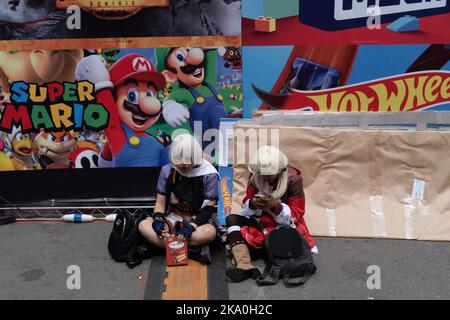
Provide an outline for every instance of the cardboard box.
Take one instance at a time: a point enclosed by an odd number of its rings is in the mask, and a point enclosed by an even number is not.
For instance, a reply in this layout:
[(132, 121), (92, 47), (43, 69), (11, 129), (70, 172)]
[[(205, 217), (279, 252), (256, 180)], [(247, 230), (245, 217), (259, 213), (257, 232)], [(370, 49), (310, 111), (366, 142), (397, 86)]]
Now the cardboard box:
[[(356, 237), (431, 240), (450, 240), (450, 172), (447, 168), (450, 158), (450, 130), (407, 130), (403, 128), (379, 129), (342, 128), (338, 125), (325, 128), (320, 126), (319, 119), (316, 127), (295, 127), (292, 116), (288, 116), (292, 121), (289, 125), (281, 124), (258, 124), (256, 119), (253, 123), (238, 123), (235, 128), (235, 155), (233, 193), (233, 213), (239, 213), (249, 177), (247, 165), (250, 154), (254, 154), (255, 150), (250, 148), (249, 141), (267, 139), (267, 144), (271, 144), (279, 138), (279, 147), (288, 157), (291, 164), (302, 171), (306, 200), (306, 210), (305, 219), (313, 235), (322, 236)], [(283, 122), (280, 116), (273, 116), (273, 123)], [(423, 113), (404, 113), (409, 117)]]
[(276, 31), (276, 21), (274, 18), (270, 17), (267, 17), (261, 16), (255, 20), (255, 31), (260, 32), (272, 32)]
[(165, 238), (166, 246), (166, 258), (167, 266), (175, 266), (188, 265), (189, 261), (188, 256), (188, 246), (186, 240), (180, 241), (178, 236), (173, 236)]

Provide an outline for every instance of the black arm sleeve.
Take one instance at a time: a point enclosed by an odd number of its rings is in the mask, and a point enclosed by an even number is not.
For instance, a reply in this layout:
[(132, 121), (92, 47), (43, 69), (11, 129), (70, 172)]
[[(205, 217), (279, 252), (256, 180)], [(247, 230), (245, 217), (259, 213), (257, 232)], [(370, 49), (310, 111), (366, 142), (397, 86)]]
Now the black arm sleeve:
[(212, 206), (205, 206), (204, 208), (200, 210), (197, 216), (194, 220), (193, 222), (197, 225), (200, 226), (208, 223), (211, 218), (214, 211), (214, 207)]

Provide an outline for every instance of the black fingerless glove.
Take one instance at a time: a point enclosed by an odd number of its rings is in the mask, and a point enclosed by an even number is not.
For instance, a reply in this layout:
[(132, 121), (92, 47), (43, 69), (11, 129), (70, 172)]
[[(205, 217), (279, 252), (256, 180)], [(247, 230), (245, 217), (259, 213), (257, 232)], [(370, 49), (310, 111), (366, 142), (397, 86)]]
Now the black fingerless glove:
[(155, 232), (158, 236), (161, 236), (163, 231), (165, 227), (165, 214), (159, 212), (155, 212), (153, 215), (154, 222), (153, 220), (152, 226)]
[(193, 222), (198, 226), (200, 226), (208, 223), (212, 216), (214, 212), (214, 207), (212, 206), (205, 206), (204, 208), (200, 210), (195, 219)]
[(192, 234), (195, 230), (195, 228), (185, 220), (184, 219), (181, 226), (175, 233), (175, 235), (182, 235), (185, 239), (189, 239), (192, 235)]

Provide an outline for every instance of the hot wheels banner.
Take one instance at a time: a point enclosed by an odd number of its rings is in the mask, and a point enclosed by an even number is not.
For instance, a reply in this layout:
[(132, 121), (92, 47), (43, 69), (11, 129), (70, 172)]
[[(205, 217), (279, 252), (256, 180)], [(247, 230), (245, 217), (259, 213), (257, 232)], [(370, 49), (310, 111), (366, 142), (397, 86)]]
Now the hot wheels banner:
[[(350, 45), (328, 46), (266, 47), (245, 47), (244, 59), (246, 59), (245, 70), (249, 84), (245, 86), (246, 104), (245, 110), (246, 116), (251, 116), (252, 110), (259, 107), (263, 109), (297, 109), (315, 111), (389, 111), (450, 110), (450, 45), (364, 45), (360, 46)], [(264, 61), (265, 67), (255, 72), (255, 64), (260, 64)]]
[(160, 167), (168, 162), (168, 149), (174, 129), (184, 129), (202, 138), (209, 129), (219, 130), (220, 118), (242, 117), (242, 73), (239, 47), (204, 48), (198, 47), (176, 47), (169, 48), (68, 50), (0, 51), (0, 171), (16, 170), (80, 168), (115, 167)]
[(299, 109), (300, 105), (315, 111), (329, 111), (333, 112), (342, 111), (364, 112), (373, 111), (385, 112), (390, 111), (395, 112), (420, 110), (450, 102), (450, 72), (420, 72), (376, 80), (356, 85), (345, 86), (340, 88), (326, 90), (308, 91), (297, 90), (289, 87), (286, 95), (272, 95), (255, 88), (256, 93), (269, 105), (275, 107), (281, 106), (284, 110), (293, 109)]

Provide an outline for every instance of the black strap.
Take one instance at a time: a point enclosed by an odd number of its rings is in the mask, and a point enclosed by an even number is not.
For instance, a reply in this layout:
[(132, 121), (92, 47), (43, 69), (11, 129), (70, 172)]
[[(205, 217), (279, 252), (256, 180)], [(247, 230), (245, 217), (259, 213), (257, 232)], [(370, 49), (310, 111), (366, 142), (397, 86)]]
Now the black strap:
[(294, 265), (294, 262), (292, 258), (290, 258), (289, 265), (289, 267), (287, 271), (284, 275), (283, 280), (284, 285), (289, 288), (298, 287), (296, 286), (304, 285), (313, 274), (312, 270), (308, 268), (308, 270), (302, 277), (298, 277), (294, 279), (290, 278), (291, 270), (292, 272), (292, 267), (290, 267)]
[(290, 277), (288, 273), (284, 276), (283, 281), (284, 285), (289, 288), (298, 287), (296, 286), (304, 285), (312, 275), (312, 273), (311, 272), (307, 272), (303, 277), (295, 278), (295, 280), (291, 278)]
[(165, 212), (167, 212), (170, 204), (171, 193), (177, 178), (177, 173), (175, 169), (173, 168), (172, 168), (169, 174), (168, 179), (166, 183), (166, 189), (165, 191), (166, 195), (166, 199)]
[(210, 220), (213, 215), (214, 211), (214, 207), (208, 205), (201, 209), (194, 220), (194, 223), (199, 226), (201, 226), (207, 224)]
[[(262, 275), (256, 280), (256, 284), (260, 286), (273, 285), (277, 284), (279, 280), (281, 272), (281, 268), (277, 267), (273, 267), (267, 266), (266, 267)], [(270, 275), (272, 279), (267, 279), (269, 275)]]

